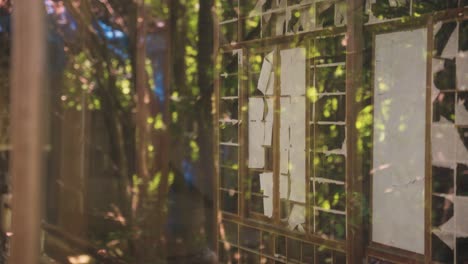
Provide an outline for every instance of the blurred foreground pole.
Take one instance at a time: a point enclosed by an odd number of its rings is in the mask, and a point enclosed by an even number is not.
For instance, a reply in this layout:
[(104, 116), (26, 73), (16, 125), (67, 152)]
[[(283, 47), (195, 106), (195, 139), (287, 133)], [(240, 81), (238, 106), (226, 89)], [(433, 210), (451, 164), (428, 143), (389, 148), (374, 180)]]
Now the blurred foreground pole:
[(13, 213), (12, 226), (13, 235), (9, 263), (16, 264), (37, 264), (39, 260), (40, 242), (40, 219), (41, 206), (40, 199), (42, 167), (42, 146), (43, 130), (42, 123), (44, 92), (45, 66), (45, 26), (43, 1), (33, 0), (19, 0), (14, 3), (13, 17), (12, 70), (11, 101), (11, 119), (12, 157), (11, 166), (13, 203), (12, 208)]

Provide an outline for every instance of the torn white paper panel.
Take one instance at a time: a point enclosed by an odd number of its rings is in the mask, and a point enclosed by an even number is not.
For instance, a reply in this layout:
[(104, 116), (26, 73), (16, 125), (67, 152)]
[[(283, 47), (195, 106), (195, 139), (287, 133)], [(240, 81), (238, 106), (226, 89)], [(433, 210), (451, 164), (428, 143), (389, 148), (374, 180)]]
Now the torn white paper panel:
[(263, 203), (264, 210), (264, 214), (269, 217), (272, 217), (273, 213), (273, 173), (271, 172), (264, 172), (266, 173), (262, 173), (259, 175), (261, 188), (263, 191), (263, 195), (267, 197), (263, 198), (264, 205)]
[(265, 116), (265, 121), (268, 121), (273, 122), (274, 118), (274, 99), (272, 98), (267, 98), (266, 100), (267, 108), (267, 112)]
[[(453, 250), (454, 248), (454, 234), (452, 233), (448, 233), (444, 232), (439, 229), (435, 229), (437, 230), (433, 230), (434, 235), (435, 235), (441, 239), (447, 246)], [(446, 226), (443, 228), (447, 228)]]
[(463, 104), (468, 103), (463, 99), (458, 98), (458, 99), (455, 106), (455, 123), (458, 125), (468, 125), (468, 111), (465, 106), (465, 105)]
[(433, 102), (436, 100), (440, 93), (440, 91), (437, 87), (434, 82), (435, 78), (434, 79), (435, 74), (443, 70), (444, 68), (444, 60), (438, 59), (432, 59), (432, 89), (431, 102)]
[(273, 126), (273, 122), (271, 121), (268, 121), (264, 122), (264, 130), (265, 128), (264, 140), (263, 145), (266, 146), (271, 146), (272, 144)]
[(267, 89), (272, 70), (273, 62), (273, 56), (274, 52), (271, 52), (264, 57), (259, 78), (257, 85), (257, 89), (259, 90), (264, 94), (266, 94)]
[(296, 202), (305, 203), (306, 201), (306, 166), (305, 151), (303, 150), (290, 148), (290, 164), (289, 168), (290, 170), (291, 190), (289, 199)]
[(281, 95), (293, 95), (297, 96), (301, 95), (305, 95), (306, 85), (306, 50), (303, 48), (295, 48), (291, 49), (280, 50), (281, 62)]
[(306, 134), (306, 100), (304, 96), (298, 97), (291, 97), (291, 109), (288, 113), (287, 119), (290, 120), (290, 139), (291, 147), (299, 149), (305, 150)]
[(288, 227), (290, 230), (294, 230), (297, 226), (305, 223), (306, 222), (305, 217), (305, 207), (302, 205), (294, 204), (289, 217), (288, 220)]
[(452, 249), (455, 249), (454, 237), (459, 238), (464, 238), (468, 237), (468, 197), (456, 196), (454, 203), (454, 216), (446, 222), (439, 227), (439, 229), (434, 230), (433, 233), (439, 237), (445, 244)]
[[(373, 162), (374, 168), (390, 164), (387, 169), (374, 172), (372, 182), (372, 241), (418, 253), (424, 254), (424, 223), (425, 141), (425, 124), (426, 108), (425, 95), (427, 30), (422, 29), (411, 31), (404, 31), (377, 35), (375, 41), (375, 79), (374, 87), (378, 88), (378, 81), (387, 84), (388, 88), (385, 94), (381, 95), (375, 90), (374, 109), (374, 121)], [(405, 130), (400, 129), (402, 117), (407, 125)], [(389, 188), (394, 191), (388, 192)]]
[(346, 13), (347, 9), (347, 3), (344, 1), (340, 1), (335, 4), (335, 26), (339, 26), (344, 25), (347, 23), (347, 17)]
[(262, 121), (264, 117), (264, 110), (265, 110), (263, 98), (249, 98), (248, 108), (249, 116), (249, 120), (252, 121)]
[(284, 127), (289, 126), (289, 125), (291, 121), (292, 120), (288, 119), (294, 113), (291, 113), (291, 98), (289, 97), (281, 97), (280, 100), (280, 117), (281, 125)]
[(456, 141), (459, 137), (456, 128), (453, 124), (432, 124), (432, 159), (437, 162), (456, 162)]
[(456, 66), (457, 84), (457, 88), (460, 90), (468, 90), (468, 51), (464, 51), (464, 52), (460, 51), (457, 55), (456, 62)]
[(258, 15), (261, 13), (262, 13), (263, 6), (266, 2), (266, 0), (257, 0), (257, 1), (253, 10), (250, 11), (249, 16), (253, 16)]
[(280, 174), (280, 198), (283, 199), (288, 199), (289, 197), (289, 176), (287, 175)]
[(265, 94), (266, 95), (274, 95), (275, 78), (275, 74), (273, 70), (270, 74), (270, 75), (267, 88)]
[(458, 52), (458, 38), (459, 26), (457, 22), (457, 25), (455, 29), (452, 33), (449, 39), (442, 52), (441, 57), (446, 58), (452, 59), (456, 57)]
[(279, 8), (285, 8), (286, 6), (287, 0), (275, 0), (276, 2), (276, 6)]
[(290, 127), (291, 117), (293, 114), (291, 111), (291, 103), (290, 98), (286, 98), (282, 97), (280, 100), (281, 109), (280, 114), (280, 148), (283, 149), (289, 149), (290, 145)]
[(284, 34), (285, 30), (286, 19), (286, 15), (284, 14), (278, 14), (277, 17), (275, 27), (275, 36), (279, 36)]
[[(303, 8), (299, 11), (300, 13), (299, 21), (296, 24), (290, 33), (299, 32), (309, 31), (313, 29), (315, 26), (315, 6), (311, 6), (309, 7)], [(291, 19), (290, 20), (289, 18), (288, 23), (290, 23)], [(301, 25), (302, 26), (302, 30), (300, 30)]]
[(249, 155), (248, 164), (249, 168), (263, 168), (265, 163), (265, 152), (262, 144), (264, 140), (264, 123), (257, 121), (258, 122), (250, 121), (249, 124)]
[(370, 15), (369, 16), (369, 18), (368, 22), (373, 22), (378, 20), (377, 16), (376, 18), (372, 11), (372, 5), (376, 3), (376, 0), (366, 0), (366, 14)]
[(289, 172), (289, 148), (281, 148), (280, 151), (280, 173), (284, 174), (288, 174)]
[(280, 116), (280, 173), (288, 174), (289, 170), (289, 150), (291, 145), (290, 142), (290, 121), (291, 111), (290, 98), (286, 98), (282, 97), (280, 100), (281, 109)]
[(342, 155), (346, 156), (347, 155), (346, 140), (347, 140), (346, 137), (345, 138), (340, 149), (335, 149), (324, 151), (324, 154), (329, 155), (335, 154), (336, 155)]

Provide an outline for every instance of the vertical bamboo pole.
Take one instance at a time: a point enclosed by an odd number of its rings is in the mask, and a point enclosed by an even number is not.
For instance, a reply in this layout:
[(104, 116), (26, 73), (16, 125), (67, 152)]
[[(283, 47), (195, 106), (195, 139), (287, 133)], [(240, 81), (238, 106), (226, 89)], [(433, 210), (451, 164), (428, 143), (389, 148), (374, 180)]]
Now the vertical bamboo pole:
[(362, 68), (363, 66), (363, 14), (364, 0), (347, 0), (347, 33), (346, 56), (346, 106), (347, 134), (346, 187), (346, 213), (347, 223), (346, 228), (347, 232), (346, 239), (347, 263), (362, 263), (364, 256), (363, 217), (363, 178), (360, 154), (358, 153), (356, 144), (359, 137), (356, 127), (356, 123), (358, 112), (358, 104), (356, 101), (356, 95), (358, 90), (363, 88)]
[(12, 155), (11, 170), (13, 185), (13, 211), (12, 228), (13, 232), (11, 252), (9, 263), (34, 264), (38, 263), (40, 247), (41, 193), (42, 161), (41, 152), (43, 140), (43, 125), (42, 118), (44, 107), (44, 97), (45, 63), (46, 55), (44, 7), (42, 1), (32, 0), (15, 1), (13, 16), (13, 37), (12, 80), (11, 90), (12, 98), (11, 110), (12, 130)]

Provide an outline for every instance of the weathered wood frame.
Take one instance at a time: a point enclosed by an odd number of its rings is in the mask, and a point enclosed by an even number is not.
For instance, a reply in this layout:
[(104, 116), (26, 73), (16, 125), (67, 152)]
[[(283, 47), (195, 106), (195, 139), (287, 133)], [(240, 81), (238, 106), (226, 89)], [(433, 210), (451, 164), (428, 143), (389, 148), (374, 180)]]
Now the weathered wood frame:
[[(431, 209), (432, 184), (431, 161), (431, 104), (430, 100), (432, 67), (431, 58), (433, 31), (433, 25), (438, 21), (468, 18), (468, 8), (457, 8), (403, 19), (393, 19), (370, 24), (365, 24), (362, 17), (365, 0), (348, 0), (347, 26), (328, 28), (315, 31), (255, 40), (241, 41), (223, 46), (219, 46), (219, 30), (215, 22), (215, 54), (220, 50), (227, 51), (234, 49), (251, 49), (257, 47), (272, 46), (299, 42), (304, 39), (312, 38), (318, 36), (338, 34), (345, 30), (348, 36), (347, 41), (346, 70), (347, 75), (346, 84), (347, 153), (346, 170), (346, 184), (347, 236), (346, 241), (334, 241), (325, 239), (309, 234), (303, 236), (266, 223), (260, 223), (247, 218), (230, 216), (219, 211), (219, 204), (217, 200), (217, 224), (223, 219), (247, 226), (270, 231), (278, 234), (312, 243), (316, 243), (347, 254), (347, 263), (360, 263), (365, 259), (372, 257), (397, 263), (431, 263)], [(366, 197), (371, 203), (371, 176), (368, 172), (363, 170), (363, 156), (357, 152), (356, 144), (359, 135), (354, 124), (363, 105), (355, 100), (359, 89), (366, 87), (373, 88), (373, 84), (366, 84), (363, 79), (364, 51), (364, 39), (367, 34), (372, 36), (372, 50), (374, 50), (375, 34), (388, 32), (405, 30), (424, 27), (428, 30), (427, 48), (428, 48), (426, 91), (426, 103), (425, 168), (426, 172), (425, 191), (425, 254), (423, 255), (371, 242), (370, 226), (372, 222), (363, 214)], [(219, 169), (218, 149), (219, 137), (216, 137), (214, 147), (216, 167), (214, 182), (215, 190), (217, 194)], [(215, 73), (215, 108), (219, 107), (219, 79)], [(242, 35), (242, 18), (237, 20), (238, 26), (238, 40)], [(246, 134), (240, 134), (239, 144), (243, 144)], [(240, 82), (240, 89), (245, 90), (245, 79)], [(276, 161), (279, 154), (274, 154)], [(280, 191), (275, 187), (274, 192)], [(355, 225), (350, 223), (351, 218)]]

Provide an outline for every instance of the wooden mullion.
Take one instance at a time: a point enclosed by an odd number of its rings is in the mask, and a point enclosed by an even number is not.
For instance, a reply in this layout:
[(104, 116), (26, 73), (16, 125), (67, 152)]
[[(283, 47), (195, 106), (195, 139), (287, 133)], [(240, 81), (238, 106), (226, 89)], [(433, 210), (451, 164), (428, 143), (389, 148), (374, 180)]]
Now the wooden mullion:
[(359, 89), (362, 89), (363, 85), (362, 70), (363, 72), (363, 21), (365, 0), (348, 0), (347, 19), (346, 71), (346, 134), (346, 145), (347, 149), (346, 166), (346, 239), (347, 263), (362, 263), (364, 258), (363, 215), (363, 179), (361, 169), (361, 162), (357, 148), (357, 143), (359, 136), (355, 125), (358, 113), (358, 106), (355, 100)]
[(281, 113), (280, 97), (281, 93), (280, 80), (281, 77), (278, 70), (281, 67), (279, 57), (279, 47), (275, 46), (275, 51), (273, 63), (273, 68), (275, 73), (274, 96), (274, 109), (275, 109), (273, 125), (273, 177), (274, 181), (273, 185), (274, 187), (273, 191), (274, 195), (273, 212), (273, 217), (275, 225), (280, 225), (281, 223), (280, 214), (281, 210), (280, 193), (280, 142), (280, 111)]
[(214, 130), (213, 135), (213, 150), (214, 158), (213, 156), (214, 165), (213, 190), (213, 209), (214, 211), (212, 221), (213, 225), (212, 230), (214, 238), (213, 247), (214, 252), (219, 255), (220, 252), (218, 238), (219, 240), (219, 226), (221, 222), (221, 217), (218, 217), (218, 212), (220, 212), (219, 197), (219, 179), (220, 175), (219, 152), (219, 144), (220, 140), (219, 131), (220, 89), (220, 73), (217, 66), (219, 62), (219, 56), (222, 51), (219, 46), (220, 46), (219, 39), (219, 20), (216, 12), (213, 12), (213, 48), (214, 54), (213, 59), (215, 63), (215, 67), (213, 67), (214, 73), (214, 107), (214, 117), (212, 122)]
[(425, 190), (424, 194), (425, 204), (425, 219), (424, 223), (425, 227), (424, 236), (425, 240), (424, 247), (425, 263), (430, 263), (432, 259), (432, 219), (431, 215), (432, 209), (432, 155), (431, 136), (432, 114), (432, 54), (434, 43), (433, 37), (434, 26), (432, 18), (429, 18), (427, 25), (427, 49), (426, 53), (427, 58), (426, 65), (427, 63), (426, 76), (426, 101), (425, 148)]

